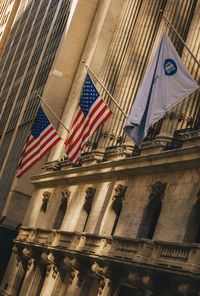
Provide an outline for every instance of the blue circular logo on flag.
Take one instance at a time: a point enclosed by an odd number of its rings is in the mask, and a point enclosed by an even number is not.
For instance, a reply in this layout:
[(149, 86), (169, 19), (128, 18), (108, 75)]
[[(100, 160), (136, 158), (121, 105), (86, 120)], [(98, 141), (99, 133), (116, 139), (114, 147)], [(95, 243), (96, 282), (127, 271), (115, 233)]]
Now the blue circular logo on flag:
[(164, 66), (165, 73), (167, 76), (171, 76), (175, 74), (177, 71), (177, 66), (174, 60), (170, 59), (165, 59)]

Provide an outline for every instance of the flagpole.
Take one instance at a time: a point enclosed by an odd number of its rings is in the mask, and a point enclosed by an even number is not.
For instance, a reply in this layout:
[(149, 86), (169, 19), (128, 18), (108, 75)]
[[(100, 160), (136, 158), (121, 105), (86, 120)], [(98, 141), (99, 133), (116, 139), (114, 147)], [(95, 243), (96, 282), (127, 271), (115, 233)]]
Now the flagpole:
[(69, 134), (70, 132), (65, 126), (63, 123), (56, 114), (51, 108), (44, 100), (40, 95), (39, 95), (37, 90), (35, 90), (34, 92), (35, 96), (36, 94), (38, 98), (39, 96), (39, 98), (50, 111), (56, 118), (59, 122), (64, 128)]
[(126, 118), (128, 118), (127, 114), (123, 111), (119, 104), (118, 104), (114, 98), (110, 93), (105, 87), (102, 83), (98, 78), (91, 68), (85, 63), (85, 60), (82, 60), (82, 63), (84, 63), (86, 67), (87, 71), (88, 69), (96, 79), (101, 86), (102, 86), (106, 93), (107, 93), (114, 103)]
[(164, 20), (165, 20), (168, 25), (169, 23), (169, 25), (174, 31), (182, 42), (186, 48), (192, 56), (200, 68), (200, 63), (189, 48), (183, 39), (172, 24), (170, 22), (164, 14), (163, 16), (162, 16)]

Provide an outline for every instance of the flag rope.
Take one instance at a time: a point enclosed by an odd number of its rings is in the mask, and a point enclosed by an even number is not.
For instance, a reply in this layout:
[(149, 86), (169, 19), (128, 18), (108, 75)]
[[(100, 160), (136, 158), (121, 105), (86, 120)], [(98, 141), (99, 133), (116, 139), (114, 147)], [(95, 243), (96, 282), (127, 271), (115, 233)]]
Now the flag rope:
[[(39, 95), (37, 90), (35, 90), (34, 93), (44, 104), (49, 110), (56, 118), (59, 122), (69, 134), (70, 132), (65, 126), (63, 123), (56, 114), (51, 108), (44, 100), (40, 95)], [(63, 141), (65, 141), (64, 139), (60, 137)]]
[(107, 93), (114, 103), (126, 118), (128, 118), (128, 116), (127, 115), (116, 101), (114, 98), (110, 93), (105, 87), (102, 83), (98, 78), (91, 68), (85, 63), (85, 60), (82, 60), (82, 63), (86, 65), (85, 66), (87, 70), (88, 73), (88, 69), (91, 73), (96, 79), (101, 86), (102, 86), (106, 93)]
[(197, 59), (197, 58), (192, 52), (187, 45), (183, 39), (172, 24), (170, 22), (164, 14), (162, 17), (165, 21), (174, 31), (182, 42), (186, 48), (192, 56), (200, 68), (200, 63)]

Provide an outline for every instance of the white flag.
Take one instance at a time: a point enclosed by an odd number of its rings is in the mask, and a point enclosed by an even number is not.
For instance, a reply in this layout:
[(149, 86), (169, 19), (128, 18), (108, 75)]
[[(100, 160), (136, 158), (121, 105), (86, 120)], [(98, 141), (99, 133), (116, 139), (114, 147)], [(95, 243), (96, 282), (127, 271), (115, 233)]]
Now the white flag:
[(149, 127), (158, 120), (163, 117), (167, 110), (171, 108), (199, 88), (198, 84), (193, 79), (186, 68), (183, 64), (178, 54), (165, 33), (164, 33), (147, 71), (141, 86), (138, 92), (124, 128), (125, 132), (131, 137), (136, 144), (140, 147), (144, 138), (147, 134)]

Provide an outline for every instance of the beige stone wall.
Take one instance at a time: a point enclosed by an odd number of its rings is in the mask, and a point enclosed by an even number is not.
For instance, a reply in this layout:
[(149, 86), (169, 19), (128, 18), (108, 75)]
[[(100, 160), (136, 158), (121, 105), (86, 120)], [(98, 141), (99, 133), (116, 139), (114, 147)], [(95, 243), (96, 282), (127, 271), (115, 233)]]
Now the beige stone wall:
[[(162, 161), (161, 167), (154, 161), (148, 161), (148, 155), (142, 157), (140, 161), (141, 172), (133, 160), (129, 161), (125, 159), (121, 161), (87, 167), (63, 171), (58, 178), (60, 184), (56, 185), (54, 174), (49, 176), (47, 175), (38, 180), (34, 180), (36, 187), (42, 187), (36, 190), (29, 206), (25, 220), (23, 225), (30, 227), (37, 227), (45, 229), (51, 229), (55, 219), (62, 197), (62, 191), (67, 188), (71, 193), (68, 201), (67, 210), (61, 228), (64, 231), (73, 231), (77, 230), (82, 231), (77, 226), (84, 203), (85, 193), (88, 187), (92, 187), (96, 189), (85, 231), (94, 234), (102, 234), (111, 235), (110, 230), (109, 223), (113, 223), (111, 216), (111, 209), (112, 199), (115, 194), (115, 189), (118, 184), (128, 186), (122, 204), (122, 208), (115, 234), (122, 237), (136, 238), (144, 210), (148, 203), (151, 192), (151, 186), (157, 182), (167, 183), (162, 203), (162, 207), (160, 215), (153, 239), (171, 242), (183, 242), (184, 237), (192, 206), (196, 201), (199, 188), (198, 184), (200, 180), (198, 167), (194, 169), (189, 161), (188, 167), (182, 165), (180, 169), (176, 169), (176, 165), (182, 157), (177, 155), (175, 160), (172, 155), (167, 154), (160, 154)], [(51, 192), (46, 212), (41, 211), (43, 195), (45, 191)], [(174, 167), (166, 169), (164, 163), (172, 161)], [(143, 165), (146, 162), (149, 171), (145, 173)], [(55, 183), (54, 187), (49, 187), (44, 184)], [(116, 173), (116, 164), (119, 169), (120, 173)], [(134, 163), (135, 168), (131, 168)]]

